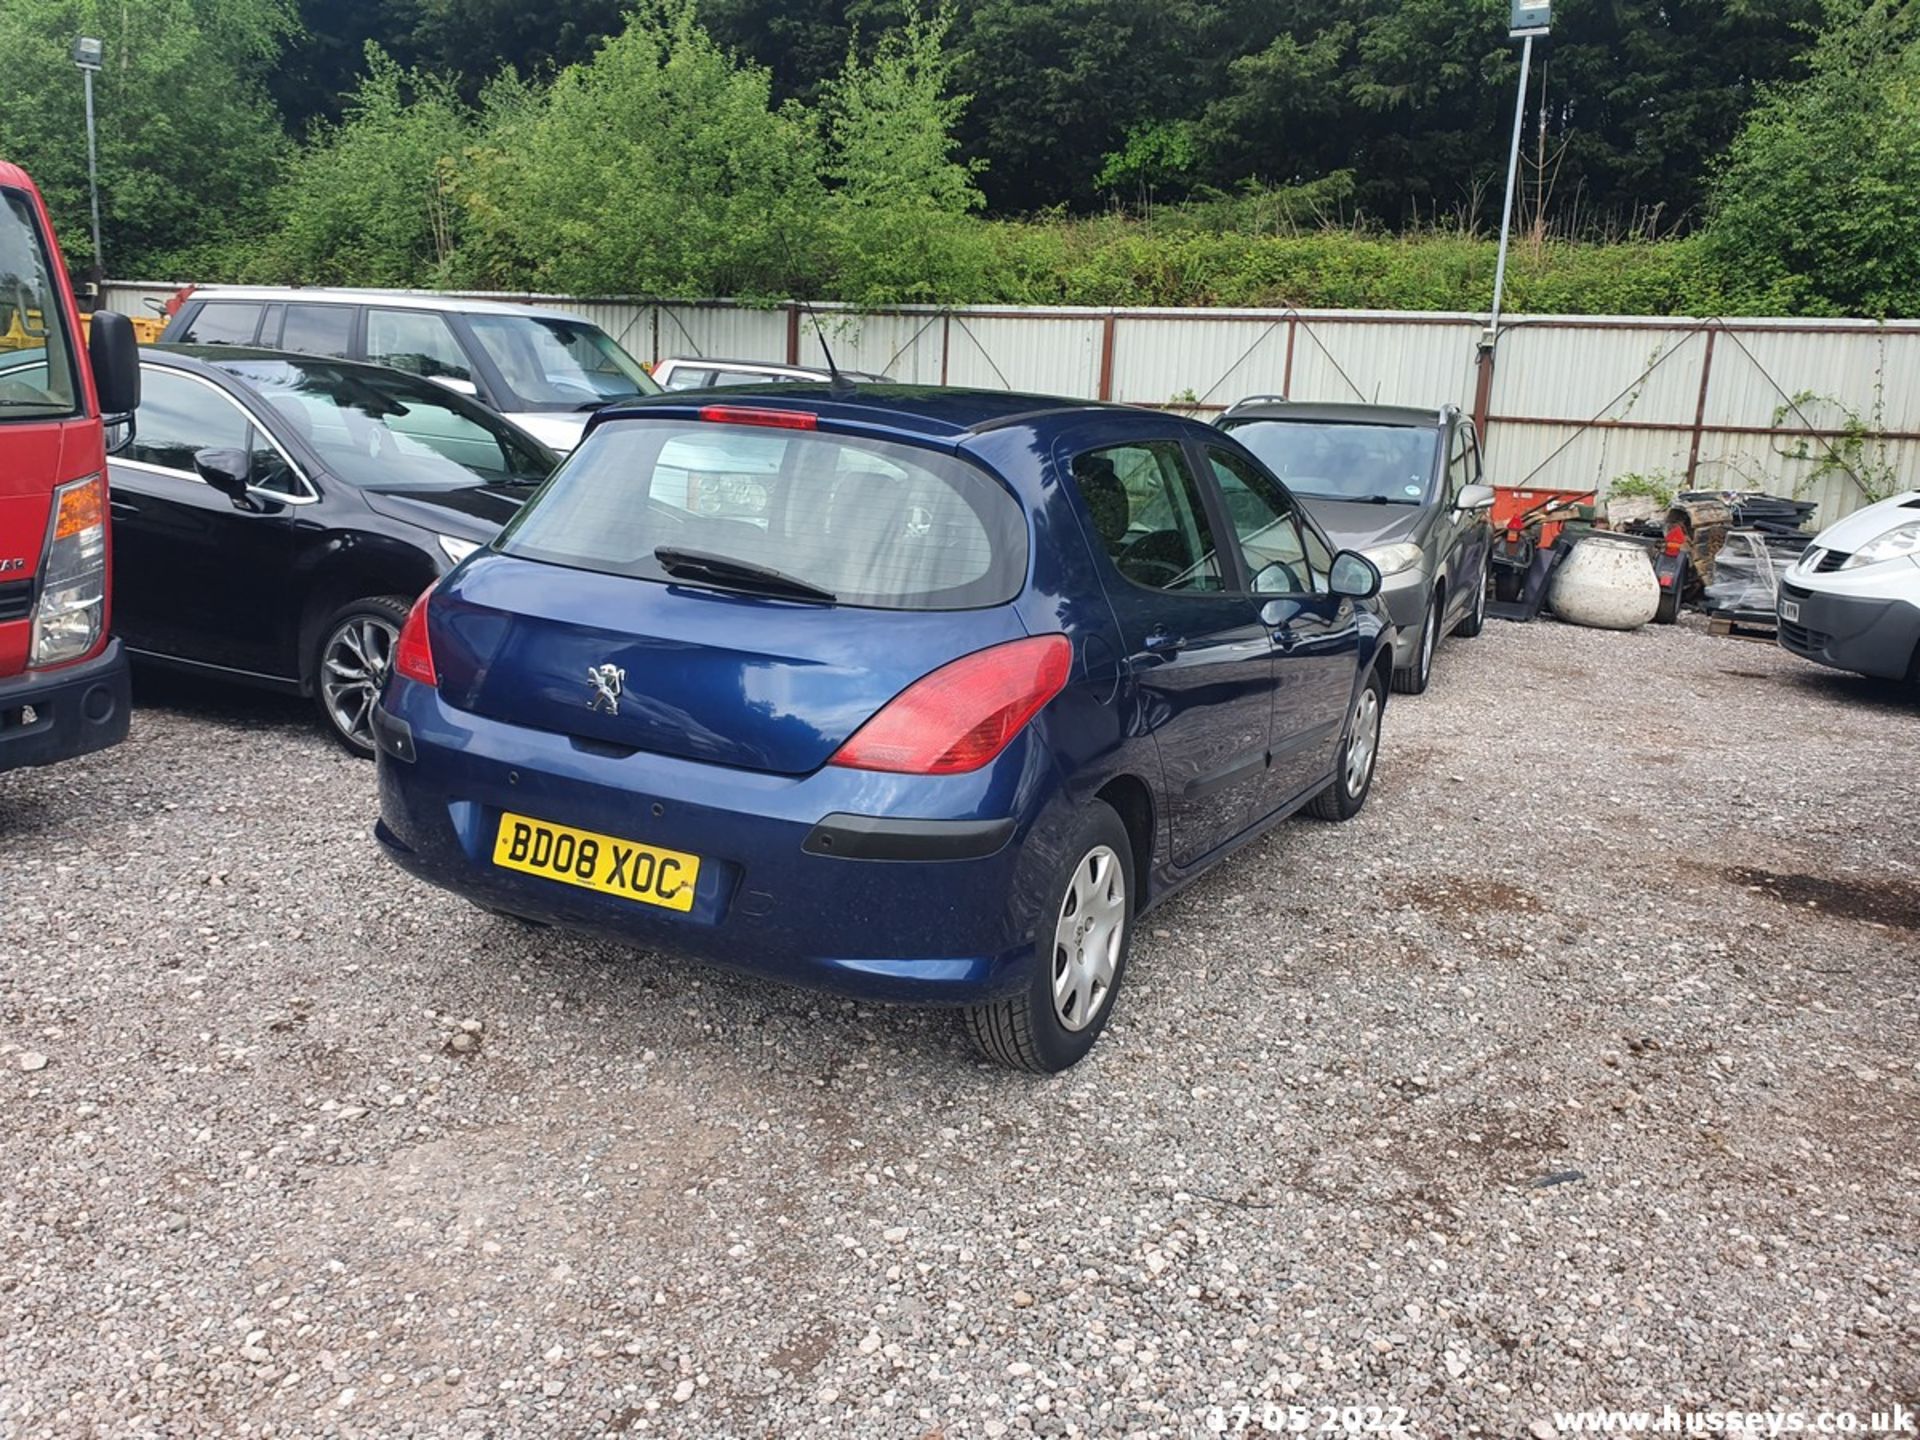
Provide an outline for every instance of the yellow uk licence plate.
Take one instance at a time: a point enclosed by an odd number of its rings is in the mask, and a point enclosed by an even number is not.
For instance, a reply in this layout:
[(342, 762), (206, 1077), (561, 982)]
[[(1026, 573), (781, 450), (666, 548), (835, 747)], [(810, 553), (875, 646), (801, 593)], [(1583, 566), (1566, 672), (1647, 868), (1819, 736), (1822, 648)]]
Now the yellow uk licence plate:
[(492, 856), (496, 865), (611, 895), (683, 912), (691, 910), (701, 860), (695, 856), (503, 811)]

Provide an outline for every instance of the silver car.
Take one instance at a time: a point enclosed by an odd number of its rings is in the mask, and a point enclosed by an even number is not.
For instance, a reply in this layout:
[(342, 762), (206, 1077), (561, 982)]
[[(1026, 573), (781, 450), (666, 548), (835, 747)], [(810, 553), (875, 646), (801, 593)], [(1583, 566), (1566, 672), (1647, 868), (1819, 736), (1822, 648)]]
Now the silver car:
[(1305, 505), (1337, 548), (1358, 550), (1383, 572), (1382, 598), (1396, 627), (1393, 685), (1400, 693), (1419, 694), (1428, 687), (1435, 647), (1443, 633), (1474, 637), (1483, 629), (1492, 532), (1489, 515), (1495, 492), (1483, 482), (1480, 449), (1472, 422), (1452, 405), (1433, 410), (1366, 404), (1301, 404), (1262, 395), (1237, 402), (1217, 422), (1255, 453)]
[(661, 391), (639, 362), (596, 325), (575, 314), (520, 304), (429, 293), (231, 286), (190, 288), (182, 292), (162, 338), (165, 343), (258, 347), (333, 358), (365, 360), (416, 374), (489, 406), (559, 453), (576, 446), (593, 409)]

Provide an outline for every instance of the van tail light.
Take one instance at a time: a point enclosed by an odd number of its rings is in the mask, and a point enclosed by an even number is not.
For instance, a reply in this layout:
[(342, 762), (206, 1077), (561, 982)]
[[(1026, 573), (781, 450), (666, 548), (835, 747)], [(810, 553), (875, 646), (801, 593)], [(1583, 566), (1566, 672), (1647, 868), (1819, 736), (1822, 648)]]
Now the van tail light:
[(911, 774), (953, 774), (976, 770), (994, 760), (1030, 720), (1063, 689), (1071, 672), (1072, 646), (1065, 636), (1056, 634), (1009, 642), (960, 658), (922, 677), (887, 704), (842, 745), (829, 763), (840, 767)]
[(395, 645), (392, 664), (395, 671), (407, 679), (432, 687), (437, 687), (437, 675), (431, 649), (428, 619), (428, 603), (434, 587), (430, 585), (414, 602)]
[(1669, 558), (1677, 557), (1687, 548), (1689, 539), (1687, 530), (1683, 524), (1676, 522), (1668, 528), (1665, 537), (1665, 555)]
[(38, 668), (76, 661), (91, 652), (103, 637), (106, 602), (107, 507), (105, 478), (97, 475), (57, 487), (53, 492), (44, 567), (33, 619), (29, 664)]

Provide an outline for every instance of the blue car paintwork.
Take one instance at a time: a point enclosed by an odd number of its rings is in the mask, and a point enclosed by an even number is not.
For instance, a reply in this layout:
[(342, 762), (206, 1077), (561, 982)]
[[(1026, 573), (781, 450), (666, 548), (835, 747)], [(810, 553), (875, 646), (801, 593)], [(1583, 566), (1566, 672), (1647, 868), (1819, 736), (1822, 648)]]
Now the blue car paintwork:
[[(402, 867), (492, 908), (789, 981), (880, 999), (972, 1004), (1023, 984), (1047, 889), (1087, 803), (1106, 793), (1140, 829), (1139, 907), (1152, 906), (1304, 803), (1330, 780), (1346, 707), (1381, 659), (1388, 632), (1375, 605), (1320, 597), (1209, 597), (1204, 622), (1192, 596), (1166, 597), (1121, 582), (1097, 547), (1062, 458), (1086, 449), (1145, 439), (1190, 440), (1246, 453), (1219, 430), (1158, 412), (994, 393), (865, 386), (849, 400), (810, 386), (657, 399), (598, 413), (587, 432), (657, 417), (689, 419), (709, 403), (812, 411), (821, 431), (882, 436), (958, 453), (992, 472), (1021, 502), (1031, 535), (1026, 583), (1009, 605), (958, 612), (905, 612), (816, 605), (609, 577), (482, 551), (460, 567), (430, 599), (438, 691), (395, 675), (383, 696), (387, 720), (408, 733), (407, 760), (382, 745), (378, 839)], [(1066, 633), (1076, 652), (1070, 683), (994, 761), (972, 774), (909, 777), (823, 765), (840, 740), (908, 683), (951, 659), (1022, 634)], [(683, 915), (491, 865), (492, 840), (503, 810), (696, 854), (704, 861), (692, 911)], [(1012, 822), (1011, 836), (989, 855), (939, 860), (853, 860), (803, 849), (816, 824), (832, 815)], [(635, 657), (619, 719), (590, 715), (585, 670), (611, 654)], [(749, 722), (712, 697), (758, 674), (766, 685)], [(648, 666), (678, 666), (675, 706), (646, 708)], [(512, 632), (521, 609), (546, 617), (542, 646), (516, 650)], [(1178, 631), (1170, 648), (1143, 648), (1157, 612)], [(532, 722), (553, 704), (568, 706), (568, 735)], [(471, 707), (497, 685), (490, 715)]]

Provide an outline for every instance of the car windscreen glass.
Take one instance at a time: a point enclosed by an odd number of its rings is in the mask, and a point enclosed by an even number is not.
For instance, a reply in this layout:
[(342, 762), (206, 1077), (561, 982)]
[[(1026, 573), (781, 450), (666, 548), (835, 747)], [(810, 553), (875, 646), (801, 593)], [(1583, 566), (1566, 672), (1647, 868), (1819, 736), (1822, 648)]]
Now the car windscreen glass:
[(596, 408), (611, 402), (660, 393), (660, 388), (640, 365), (598, 327), (582, 321), (514, 315), (470, 314), (465, 320), (515, 396), (516, 408), (565, 411)]
[(1424, 426), (1256, 419), (1228, 423), (1228, 429), (1296, 495), (1320, 499), (1419, 506), (1427, 502), (1432, 486), (1437, 430)]
[(36, 211), (24, 192), (0, 190), (0, 422), (77, 415), (80, 393), (73, 364), (74, 348), (67, 327), (61, 289), (36, 219)]
[(272, 359), (225, 361), (223, 368), (252, 385), (288, 432), (315, 451), (330, 472), (349, 483), (372, 489), (441, 488), (487, 483), (533, 484), (545, 478), (555, 462), (552, 454), (481, 407), (433, 383), (370, 367)]
[(668, 583), (679, 581), (742, 591), (831, 597), (840, 604), (887, 609), (964, 609), (1003, 603), (1018, 593), (1027, 565), (1026, 524), (1018, 500), (988, 473), (951, 455), (864, 437), (686, 421), (631, 421), (596, 429), (503, 534), (497, 549), (529, 559)]

